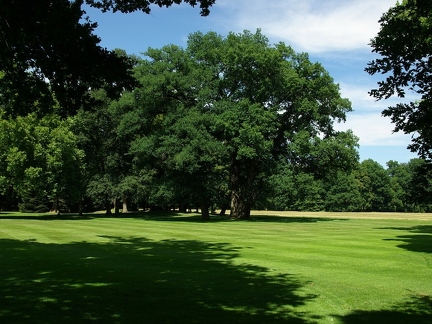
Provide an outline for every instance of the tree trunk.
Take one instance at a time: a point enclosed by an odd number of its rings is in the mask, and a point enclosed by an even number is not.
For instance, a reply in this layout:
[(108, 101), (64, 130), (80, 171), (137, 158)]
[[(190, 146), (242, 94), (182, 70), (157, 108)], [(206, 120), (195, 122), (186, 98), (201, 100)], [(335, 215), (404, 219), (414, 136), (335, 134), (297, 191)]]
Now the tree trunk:
[(186, 213), (187, 209), (186, 204), (184, 203), (180, 203), (179, 206), (179, 212)]
[(107, 198), (106, 197), (105, 202), (106, 215), (110, 215), (112, 214), (111, 209), (111, 203), (109, 199)]
[(125, 196), (123, 199), (123, 206), (122, 213), (128, 213), (127, 199)]
[(256, 163), (253, 161), (244, 161), (233, 158), (231, 166), (230, 184), (231, 190), (231, 203), (230, 218), (239, 219), (249, 219), (254, 195), (254, 184), (256, 176)]
[(249, 201), (248, 203), (247, 198), (242, 195), (240, 190), (232, 190), (231, 203), (230, 218), (241, 219), (249, 219), (250, 217), (250, 211), (251, 207)]
[(201, 218), (203, 221), (207, 221), (210, 220), (209, 208), (209, 204), (208, 204), (203, 201), (200, 202), (201, 214)]
[(54, 199), (52, 208), (52, 212), (57, 213), (57, 215), (60, 215), (59, 206), (59, 198), (57, 195)]
[(115, 198), (113, 202), (114, 202), (114, 210), (115, 210), (114, 212), (117, 217), (119, 214), (119, 202), (117, 198)]
[(219, 215), (225, 215), (226, 213), (227, 208), (227, 204), (225, 203), (224, 202), (219, 213)]

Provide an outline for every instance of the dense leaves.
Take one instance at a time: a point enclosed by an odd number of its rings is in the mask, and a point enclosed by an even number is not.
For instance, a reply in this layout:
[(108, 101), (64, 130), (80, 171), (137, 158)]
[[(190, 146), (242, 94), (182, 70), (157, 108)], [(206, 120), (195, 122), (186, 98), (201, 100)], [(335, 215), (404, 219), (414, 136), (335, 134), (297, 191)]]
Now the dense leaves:
[[(295, 53), (291, 48), (283, 44), (271, 45), (260, 31), (253, 33), (246, 31), (241, 34), (230, 33), (226, 38), (212, 32), (206, 34), (196, 33), (190, 35), (186, 50), (172, 44), (159, 49), (150, 49), (146, 52), (147, 58), (137, 66), (136, 75), (141, 84), (140, 88), (135, 90), (137, 109), (125, 115), (122, 123), (130, 125), (130, 129), (141, 130), (142, 137), (132, 143), (133, 151), (139, 161), (153, 163), (160, 180), (169, 179), (179, 185), (189, 178), (188, 189), (196, 201), (207, 201), (202, 206), (208, 206), (214, 197), (224, 197), (224, 193), (214, 192), (215, 188), (225, 188), (221, 183), (226, 182), (231, 193), (231, 218), (248, 218), (252, 207), (266, 195), (265, 178), (270, 175), (280, 156), (304, 168), (315, 169), (323, 176), (329, 169), (344, 164), (348, 169), (357, 158), (346, 158), (344, 145), (356, 145), (349, 141), (340, 141), (340, 150), (334, 139), (343, 136), (333, 131), (333, 121), (345, 119), (345, 113), (351, 109), (349, 100), (340, 98), (339, 88), (320, 64), (310, 62), (307, 55)], [(299, 136), (309, 152), (296, 151), (293, 144), (299, 142)]]
[(84, 193), (82, 184), (83, 166), (82, 160), (85, 153), (78, 148), (76, 136), (70, 130), (70, 120), (60, 121), (58, 116), (48, 116), (40, 120), (33, 114), (25, 117), (19, 117), (14, 120), (0, 120), (0, 176), (3, 180), (0, 189), (3, 194), (12, 189), (22, 198), (21, 210), (39, 211), (45, 209), (59, 211), (61, 201), (67, 202), (70, 206), (79, 202)]
[[(429, 166), (424, 160), (414, 160), (407, 164), (390, 161), (387, 170), (373, 160), (358, 161), (358, 139), (351, 131), (335, 132), (333, 123), (345, 120), (345, 114), (351, 110), (350, 102), (340, 96), (339, 87), (320, 64), (311, 62), (306, 54), (299, 53), (282, 43), (272, 45), (260, 32), (231, 33), (224, 37), (212, 32), (191, 34), (186, 49), (171, 44), (158, 49), (149, 48), (144, 59), (128, 56), (121, 50), (109, 52), (98, 47), (99, 39), (91, 33), (95, 25), (88, 20), (82, 20), (81, 1), (41, 2), (47, 16), (36, 10), (34, 17), (25, 22), (8, 18), (8, 8), (23, 4), (17, 0), (1, 9), (0, 27), (6, 47), (0, 50), (3, 59), (0, 63), (0, 196), (3, 208), (16, 206), (19, 201), (22, 211), (81, 210), (86, 207), (124, 212), (137, 207), (190, 209), (196, 207), (201, 209), (203, 219), (210, 219), (209, 210), (230, 208), (230, 217), (248, 219), (252, 208), (349, 211), (430, 211), (431, 180)], [(103, 10), (148, 11), (151, 4), (167, 6), (181, 1), (150, 1), (141, 2), (129, 1), (87, 1)], [(63, 45), (58, 40), (58, 31), (47, 31), (60, 22), (53, 17), (63, 10), (68, 28)], [(67, 48), (87, 42), (77, 58)], [(39, 39), (31, 40), (26, 28), (36, 28)], [(201, 8), (207, 8), (215, 1), (200, 1)], [(87, 60), (82, 59), (88, 50), (92, 53)], [(198, 2), (190, 0), (185, 2), (195, 6)], [(16, 29), (6, 33), (12, 23)]]
[[(62, 117), (74, 114), (81, 106), (91, 104), (89, 89), (104, 88), (110, 97), (118, 97), (123, 90), (133, 88), (135, 81), (131, 74), (133, 62), (128, 56), (120, 56), (114, 51), (110, 51), (99, 46), (100, 39), (93, 33), (97, 23), (91, 21), (82, 8), (83, 0), (44, 0), (36, 1), (14, 0), (0, 0), (0, 104), (8, 116), (24, 115), (30, 112), (37, 112), (41, 115), (51, 112), (51, 108), (56, 101), (60, 102), (57, 111)], [(175, 3), (179, 4), (183, 0), (116, 1), (95, 1), (87, 0), (88, 4), (106, 11), (110, 9), (128, 12), (139, 10), (149, 13), (151, 4), (168, 7)], [(184, 0), (184, 2), (194, 6), (200, 4), (202, 15), (207, 15), (214, 0)]]
[(207, 16), (210, 12), (209, 8), (214, 4), (216, 0), (143, 0), (129, 0), (125, 1), (117, 0), (86, 0), (86, 3), (94, 7), (101, 9), (105, 12), (109, 10), (113, 10), (114, 12), (119, 11), (126, 13), (137, 11), (141, 11), (149, 14), (151, 10), (151, 6), (152, 4), (156, 5), (160, 7), (168, 7), (174, 4), (179, 4), (183, 2), (189, 4), (194, 7), (199, 3), (201, 10), (201, 16)]
[(42, 114), (50, 111), (55, 100), (60, 102), (57, 113), (64, 116), (74, 113), (83, 103), (88, 102), (88, 88), (105, 88), (111, 96), (119, 95), (124, 88), (129, 88), (135, 83), (129, 72), (133, 64), (127, 57), (118, 55), (99, 46), (100, 39), (92, 33), (97, 25), (88, 19), (83, 19), (84, 12), (81, 8), (82, 1), (55, 0), (57, 1), (45, 0), (34, 2), (17, 0), (13, 1), (3, 1), (0, 6), (0, 74), (0, 101), (7, 114), (12, 116), (23, 115), (29, 112), (36, 111)]
[(415, 94), (415, 100), (407, 101), (398, 104), (383, 111), (383, 116), (389, 116), (395, 125), (395, 130), (413, 134), (412, 142), (408, 147), (413, 151), (417, 151), (422, 158), (432, 158), (432, 41), (432, 0), (405, 0), (393, 7), (383, 15), (380, 21), (381, 27), (380, 31), (376, 37), (372, 39), (371, 44), (373, 51), (380, 55), (380, 58), (374, 60), (369, 63), (366, 71), (372, 75), (380, 73), (386, 75), (385, 80), (378, 82), (378, 88), (372, 90), (370, 94), (377, 99), (386, 99), (394, 95), (403, 98), (407, 95)]

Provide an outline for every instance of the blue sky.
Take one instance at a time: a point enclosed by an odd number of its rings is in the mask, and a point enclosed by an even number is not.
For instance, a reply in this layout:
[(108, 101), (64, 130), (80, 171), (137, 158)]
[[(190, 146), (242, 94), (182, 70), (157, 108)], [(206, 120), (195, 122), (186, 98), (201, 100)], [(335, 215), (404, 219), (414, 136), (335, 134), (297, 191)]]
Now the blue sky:
[(360, 161), (370, 158), (384, 165), (389, 159), (405, 163), (417, 156), (406, 148), (410, 141), (411, 135), (392, 132), (393, 128), (389, 118), (381, 117), (381, 110), (398, 102), (397, 97), (378, 102), (368, 96), (368, 91), (375, 87), (379, 77), (372, 77), (364, 72), (367, 62), (374, 58), (368, 43), (379, 30), (378, 21), (382, 14), (395, 4), (397, 0), (325, 0), (281, 0), (277, 1), (255, 0), (217, 0), (208, 17), (200, 17), (198, 7), (194, 8), (184, 4), (165, 8), (154, 7), (150, 16), (140, 12), (128, 14), (116, 13), (103, 13), (91, 8), (85, 8), (90, 19), (99, 25), (95, 32), (102, 40), (100, 45), (109, 49), (122, 48), (130, 54), (140, 54), (150, 47), (159, 48), (168, 44), (175, 44), (185, 47), (188, 35), (197, 31), (214, 31), (222, 35), (232, 32), (241, 32), (246, 29), (254, 32), (259, 27), (272, 43), (284, 42), (296, 51), (309, 53), (310, 59), (321, 63), (340, 86), (342, 96), (351, 99), (354, 111), (347, 115), (347, 123), (336, 125), (339, 130), (351, 129), (360, 139)]

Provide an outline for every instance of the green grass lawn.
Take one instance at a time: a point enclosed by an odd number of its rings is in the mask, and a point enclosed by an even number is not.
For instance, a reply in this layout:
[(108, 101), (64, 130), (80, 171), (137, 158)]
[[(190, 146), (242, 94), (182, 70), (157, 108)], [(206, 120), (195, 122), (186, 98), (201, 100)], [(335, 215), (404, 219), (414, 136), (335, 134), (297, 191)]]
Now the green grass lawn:
[(231, 221), (215, 216), (211, 222), (201, 222), (197, 214), (130, 214), (121, 218), (108, 218), (97, 215), (82, 218), (71, 216), (29, 215), (0, 212), (0, 323), (276, 323), (432, 323), (432, 217), (427, 214), (396, 215), (388, 214), (366, 214), (357, 218), (354, 214), (294, 213), (277, 214), (261, 212), (255, 213), (251, 221)]

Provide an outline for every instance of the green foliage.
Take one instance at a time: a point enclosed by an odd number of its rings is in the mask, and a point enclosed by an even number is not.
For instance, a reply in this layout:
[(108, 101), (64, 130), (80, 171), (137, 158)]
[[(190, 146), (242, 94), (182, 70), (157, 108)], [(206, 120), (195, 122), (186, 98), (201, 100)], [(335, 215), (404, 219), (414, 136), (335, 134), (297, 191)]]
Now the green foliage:
[(145, 0), (147, 1), (133, 0), (122, 1), (118, 0), (85, 0), (87, 4), (100, 9), (104, 12), (111, 10), (114, 12), (119, 11), (126, 13), (137, 11), (141, 11), (148, 14), (151, 12), (151, 4), (157, 5), (160, 7), (169, 7), (174, 4), (179, 4), (183, 2), (189, 4), (193, 7), (199, 3), (201, 10), (201, 15), (206, 16), (210, 13), (209, 8), (214, 4), (216, 0)]
[(361, 162), (358, 169), (355, 172), (355, 176), (358, 180), (360, 184), (360, 188), (359, 188), (362, 199), (361, 208), (364, 211), (389, 211), (389, 206), (391, 201), (392, 195), (390, 183), (390, 179), (388, 176), (384, 167), (375, 161), (369, 159)]
[(314, 179), (313, 174), (300, 173), (294, 176), (294, 184), (295, 192), (294, 190), (295, 199), (293, 203), (293, 210), (306, 211), (318, 211), (323, 210), (323, 204), (324, 202), (322, 198), (322, 186), (320, 181)]
[(142, 196), (145, 189), (143, 180), (133, 168), (132, 157), (129, 153), (130, 143), (134, 134), (124, 132), (120, 123), (121, 115), (133, 105), (130, 93), (124, 92), (121, 98), (116, 101), (111, 100), (104, 89), (91, 91), (92, 98), (96, 104), (93, 111), (80, 110), (74, 118), (73, 130), (79, 140), (79, 147), (86, 152), (92, 152), (85, 157), (86, 171), (86, 181), (83, 183), (88, 195), (93, 199), (96, 207), (101, 207), (107, 210), (107, 214), (111, 212), (111, 203), (117, 199), (136, 202)]
[[(0, 120), (0, 157), (3, 164), (1, 171), (4, 183), (3, 192), (12, 187), (20, 197), (25, 200), (22, 208), (28, 210), (32, 208), (24, 206), (25, 205), (42, 206), (48, 200), (55, 204), (61, 198), (66, 199), (69, 203), (81, 200), (82, 189), (80, 185), (80, 181), (83, 170), (82, 160), (84, 156), (84, 152), (77, 148), (76, 137), (70, 130), (70, 120), (62, 121), (56, 116), (47, 116), (39, 120), (34, 113), (27, 116), (11, 120)], [(33, 209), (40, 210), (39, 206)], [(52, 207), (57, 210), (56, 206)]]
[[(223, 188), (222, 182), (228, 182), (231, 193), (231, 216), (235, 218), (247, 218), (255, 201), (263, 202), (266, 191), (263, 186), (275, 166), (275, 161), (281, 156), (305, 168), (314, 169), (323, 174), (332, 168), (348, 168), (359, 158), (349, 150), (357, 145), (352, 134), (343, 135), (333, 131), (333, 121), (345, 119), (345, 113), (351, 109), (349, 101), (340, 97), (339, 88), (320, 64), (310, 62), (306, 54), (297, 54), (289, 47), (283, 44), (270, 45), (266, 37), (258, 30), (255, 34), (248, 31), (240, 34), (230, 33), (226, 38), (211, 32), (206, 34), (196, 33), (190, 35), (186, 50), (172, 44), (161, 49), (149, 49), (146, 53), (148, 58), (138, 64), (135, 74), (142, 86), (134, 91), (137, 107), (124, 114), (121, 124), (123, 130), (131, 129), (143, 135), (132, 143), (132, 151), (140, 164), (146, 164), (156, 169), (158, 180), (175, 182), (181, 189), (185, 183), (196, 200), (207, 200), (226, 195), (208, 188)], [(313, 161), (304, 156), (303, 152), (298, 152), (289, 144), (296, 141), (303, 133), (309, 149), (317, 152)], [(190, 183), (201, 184), (192, 189)]]
[(431, 58), (432, 38), (432, 2), (428, 0), (405, 0), (398, 3), (382, 16), (380, 20), (381, 28), (377, 36), (371, 40), (372, 50), (382, 57), (368, 63), (366, 70), (369, 74), (387, 74), (385, 80), (378, 82), (378, 88), (372, 90), (370, 94), (377, 99), (386, 99), (396, 94), (399, 98), (404, 98), (407, 91), (417, 93), (416, 100), (408, 103), (400, 103), (383, 111), (383, 116), (389, 116), (395, 125), (395, 130), (413, 134), (412, 142), (408, 147), (424, 158), (432, 158), (432, 89), (430, 80), (432, 76)]
[(60, 104), (57, 109), (57, 113), (63, 116), (71, 115), (84, 103), (89, 103), (88, 89), (104, 87), (111, 96), (118, 96), (124, 88), (130, 88), (135, 83), (130, 73), (133, 63), (127, 56), (120, 56), (115, 53), (99, 46), (100, 39), (93, 32), (97, 25), (84, 16), (85, 12), (81, 9), (82, 1), (55, 0), (57, 1), (44, 0), (33, 2), (20, 0), (2, 2), (2, 12), (0, 18), (0, 37), (2, 45), (0, 51), (0, 70), (4, 74), (0, 79), (0, 102), (5, 114), (10, 116), (25, 115), (30, 112), (37, 112), (42, 115), (52, 112), (52, 108), (58, 100)]
[(416, 211), (424, 211), (428, 212), (432, 211), (432, 201), (431, 197), (432, 189), (432, 175), (431, 164), (421, 159), (413, 159), (409, 162), (408, 166), (410, 170), (411, 180), (409, 189), (407, 190), (408, 202), (412, 204), (411, 210)]
[(329, 211), (350, 212), (361, 210), (362, 198), (360, 191), (361, 183), (355, 176), (353, 172), (348, 173), (339, 171), (332, 178), (327, 180), (328, 182), (324, 184), (327, 185), (326, 192), (324, 200), (325, 204), (325, 210)]
[(22, 197), (22, 201), (19, 205), (19, 208), (20, 212), (27, 213), (45, 213), (51, 210), (49, 205), (50, 205), (48, 200), (46, 196), (42, 196), (42, 197), (36, 192), (32, 192)]

